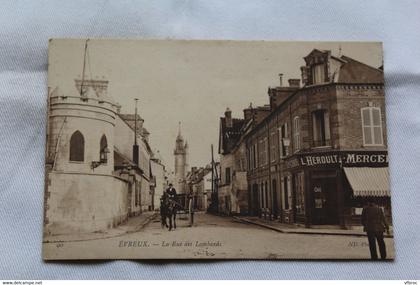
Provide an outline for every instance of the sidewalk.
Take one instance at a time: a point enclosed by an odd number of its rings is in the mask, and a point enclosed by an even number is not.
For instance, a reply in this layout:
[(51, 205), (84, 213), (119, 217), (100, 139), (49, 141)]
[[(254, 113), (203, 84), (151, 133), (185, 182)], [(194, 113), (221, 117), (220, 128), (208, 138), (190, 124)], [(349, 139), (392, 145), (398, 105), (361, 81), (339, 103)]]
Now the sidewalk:
[(44, 238), (43, 242), (46, 243), (71, 242), (92, 240), (112, 238), (139, 231), (150, 222), (158, 216), (158, 212), (151, 211), (149, 212), (145, 212), (137, 216), (131, 217), (124, 223), (120, 225), (115, 228), (105, 230), (91, 233), (78, 233), (66, 235), (56, 235), (45, 237)]
[[(259, 226), (279, 232), (283, 233), (292, 234), (302, 234), (325, 235), (334, 235), (357, 236), (361, 236), (366, 237), (366, 233), (364, 232), (362, 226), (354, 229), (346, 229), (332, 228), (328, 226), (317, 228), (305, 228), (305, 227), (293, 224), (288, 224), (280, 223), (277, 221), (264, 220), (264, 219), (256, 217), (242, 217), (234, 216), (233, 218), (239, 222), (251, 224)], [(384, 237), (389, 238), (393, 238), (393, 230), (391, 225), (390, 227), (390, 235), (385, 234)]]

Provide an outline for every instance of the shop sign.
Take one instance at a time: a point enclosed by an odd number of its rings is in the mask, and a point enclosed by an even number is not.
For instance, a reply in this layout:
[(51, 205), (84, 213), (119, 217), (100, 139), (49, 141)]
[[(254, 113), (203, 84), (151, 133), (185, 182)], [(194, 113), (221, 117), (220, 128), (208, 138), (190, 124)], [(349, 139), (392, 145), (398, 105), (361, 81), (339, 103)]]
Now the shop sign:
[(311, 166), (318, 165), (323, 164), (321, 165), (330, 164), (335, 164), (339, 163), (339, 157), (336, 153), (335, 155), (312, 155), (304, 156), (300, 158), (300, 162), (302, 166)]
[(319, 193), (323, 191), (322, 190), (321, 187), (316, 187), (318, 186), (314, 187), (314, 191), (315, 193)]
[(308, 167), (317, 166), (339, 165), (344, 166), (357, 166), (370, 165), (375, 166), (388, 164), (388, 156), (386, 152), (374, 152), (370, 153), (362, 152), (344, 152), (340, 153), (334, 153), (318, 154), (302, 155), (298, 157), (291, 158), (290, 160), (286, 161), (286, 168), (294, 168), (300, 166), (304, 166)]

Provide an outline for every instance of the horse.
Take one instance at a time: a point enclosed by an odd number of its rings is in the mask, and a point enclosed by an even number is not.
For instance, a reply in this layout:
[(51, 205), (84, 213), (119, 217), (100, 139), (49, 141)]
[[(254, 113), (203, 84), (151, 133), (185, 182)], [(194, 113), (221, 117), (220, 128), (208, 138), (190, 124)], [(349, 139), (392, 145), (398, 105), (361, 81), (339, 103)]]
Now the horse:
[[(161, 216), (161, 224), (162, 228), (166, 226), (170, 232), (172, 228), (176, 229), (176, 216), (179, 204), (177, 202), (171, 199), (170, 199), (168, 195), (163, 195), (162, 199), (161, 200), (160, 212)], [(169, 220), (169, 225), (168, 227), (167, 221), (167, 217)]]

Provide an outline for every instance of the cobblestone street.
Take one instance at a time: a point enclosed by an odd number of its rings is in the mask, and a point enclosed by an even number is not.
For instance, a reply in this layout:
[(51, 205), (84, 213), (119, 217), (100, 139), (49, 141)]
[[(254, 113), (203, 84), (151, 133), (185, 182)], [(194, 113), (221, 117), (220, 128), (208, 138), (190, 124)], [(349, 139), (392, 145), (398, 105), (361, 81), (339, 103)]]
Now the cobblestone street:
[[(120, 236), (94, 240), (71, 242), (53, 242), (44, 244), (44, 250), (50, 258), (74, 259), (87, 258), (97, 259), (114, 257), (127, 258), (153, 259), (157, 257), (170, 259), (187, 258), (209, 258), (213, 259), (236, 258), (245, 258), (260, 259), (264, 258), (277, 259), (369, 259), (369, 249), (366, 237), (349, 236), (313, 235), (281, 233), (253, 225), (243, 224), (232, 218), (215, 216), (202, 213), (195, 214), (196, 224), (192, 227), (188, 227), (188, 222), (182, 214), (177, 218), (177, 230), (171, 231), (161, 228), (159, 218), (156, 218), (139, 231)], [(393, 239), (385, 238), (389, 258), (394, 257)]]

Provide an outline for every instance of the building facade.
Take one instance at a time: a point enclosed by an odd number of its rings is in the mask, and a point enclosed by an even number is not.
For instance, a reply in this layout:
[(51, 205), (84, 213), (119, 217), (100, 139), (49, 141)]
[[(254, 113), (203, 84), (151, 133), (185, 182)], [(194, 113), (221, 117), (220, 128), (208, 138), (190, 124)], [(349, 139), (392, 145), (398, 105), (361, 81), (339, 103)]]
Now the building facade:
[(246, 148), (242, 141), (242, 135), (251, 124), (251, 120), (235, 118), (232, 118), (232, 111), (228, 108), (225, 112), (225, 116), (220, 118), (219, 139), (220, 173), (220, 178), (218, 186), (218, 212), (228, 215), (233, 215), (246, 214), (248, 210), (248, 191), (246, 169)]
[(390, 217), (390, 198), (388, 178), (388, 168), (383, 70), (366, 65), (346, 56), (336, 57), (332, 56), (330, 51), (313, 50), (305, 59), (306, 66), (301, 67), (303, 88), (296, 79), (289, 80), (289, 87), (280, 86), (269, 90), (271, 112), (245, 136), (248, 168), (249, 213), (269, 219), (278, 219), (283, 222), (304, 224), (308, 226), (323, 224), (339, 225), (344, 228), (353, 225), (360, 224), (360, 216), (362, 208), (368, 198), (374, 198)]
[(129, 216), (137, 215), (148, 209), (151, 202), (151, 197), (149, 191), (150, 172), (148, 148), (144, 140), (139, 136), (139, 147), (141, 151), (137, 159), (138, 163), (134, 163), (133, 154), (133, 145), (135, 133), (128, 122), (124, 121), (124, 116), (119, 113), (120, 107), (108, 93), (108, 80), (76, 80), (75, 89), (66, 95), (57, 87), (49, 94), (46, 156), (45, 197), (44, 228), (46, 236), (50, 235), (97, 231), (111, 228), (127, 220)]
[(159, 158), (154, 157), (151, 160), (152, 185), (153, 200), (153, 204), (152, 206), (154, 210), (159, 209), (160, 205), (160, 199), (162, 196), (167, 187), (167, 182), (165, 172), (165, 167), (162, 162)]
[(212, 167), (213, 166), (209, 165), (205, 167), (192, 167), (190, 172), (188, 173), (186, 181), (189, 192), (192, 196), (193, 200), (193, 206), (195, 210), (200, 211), (207, 211), (211, 201), (212, 185)]

